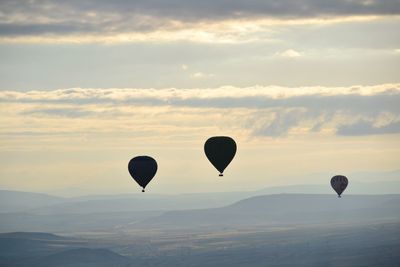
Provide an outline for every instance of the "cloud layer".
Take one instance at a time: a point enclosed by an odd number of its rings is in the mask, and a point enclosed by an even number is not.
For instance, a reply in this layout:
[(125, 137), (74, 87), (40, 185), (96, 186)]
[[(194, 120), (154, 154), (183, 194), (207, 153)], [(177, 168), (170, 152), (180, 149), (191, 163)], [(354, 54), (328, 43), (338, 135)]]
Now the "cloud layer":
[(337, 0), (328, 2), (319, 0), (283, 1), (241, 1), (237, 0), (229, 1), (224, 0), (210, 1), (189, 1), (175, 0), (166, 2), (160, 0), (152, 1), (75, 1), (44, 0), (40, 1), (16, 1), (6, 0), (0, 2), (0, 38), (4, 41), (10, 40), (31, 41), (50, 41), (75, 42), (97, 41), (110, 42), (136, 40), (167, 40), (180, 39), (191, 40), (218, 40), (227, 42), (233, 38), (235, 33), (239, 35), (246, 33), (246, 38), (251, 38), (250, 33), (265, 31), (265, 25), (282, 24), (296, 24), (299, 19), (303, 23), (324, 23), (330, 20), (340, 22), (349, 17), (353, 20), (358, 20), (363, 18), (370, 19), (375, 17), (400, 15), (400, 2), (396, 0), (390, 0), (376, 1), (372, 0), (344, 1)]
[(374, 135), (385, 134), (391, 134), (400, 133), (400, 121), (396, 121), (382, 126), (374, 126), (374, 123), (370, 121), (364, 120), (362, 120), (355, 123), (347, 125), (340, 125), (338, 128), (338, 132), (336, 132), (340, 135), (351, 136)]
[[(196, 127), (207, 127), (207, 121), (213, 121), (210, 126), (221, 125), (255, 136), (268, 136), (277, 137), (291, 134), (324, 132), (341, 135), (367, 135), (399, 133), (400, 109), (400, 84), (385, 84), (376, 86), (328, 87), (314, 87), (294, 88), (270, 86), (266, 87), (259, 86), (242, 88), (229, 86), (217, 88), (203, 89), (92, 89), (78, 88), (49, 91), (30, 91), (26, 92), (8, 91), (0, 92), (0, 102), (2, 106), (9, 107), (9, 112), (21, 119), (34, 118), (39, 121), (57, 117), (71, 120), (92, 121), (93, 125), (107, 119), (116, 121), (137, 120), (153, 131), (160, 129), (173, 132), (178, 125), (185, 125), (188, 131), (196, 131)], [(23, 132), (29, 131), (24, 128)]]

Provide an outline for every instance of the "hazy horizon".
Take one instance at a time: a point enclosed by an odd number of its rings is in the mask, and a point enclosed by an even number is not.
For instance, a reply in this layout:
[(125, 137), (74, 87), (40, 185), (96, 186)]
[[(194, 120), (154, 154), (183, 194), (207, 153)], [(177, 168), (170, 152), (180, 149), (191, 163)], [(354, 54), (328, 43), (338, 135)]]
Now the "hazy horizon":
[[(314, 183), (305, 183), (287, 184), (283, 184), (260, 186), (255, 186), (247, 188), (241, 188), (230, 190), (219, 190), (211, 189), (195, 190), (197, 189), (176, 191), (154, 190), (149, 191), (151, 195), (172, 195), (199, 194), (207, 194), (245, 192), (262, 192), (271, 189), (277, 189), (276, 193), (286, 193), (286, 190), (294, 189), (296, 193), (335, 194), (329, 183), (330, 178), (328, 174), (311, 174), (307, 177), (313, 177)], [(400, 170), (394, 170), (389, 172), (369, 172), (350, 173), (351, 181), (349, 186), (346, 190), (346, 194), (387, 194), (400, 193), (400, 181), (398, 178), (400, 174)], [(0, 190), (20, 192), (47, 194), (60, 197), (78, 197), (102, 195), (127, 195), (132, 194), (139, 197), (142, 193), (138, 186), (135, 191), (130, 188), (124, 190), (116, 191), (104, 190), (106, 191), (83, 191), (78, 188), (64, 188), (60, 190), (20, 190), (13, 188), (0, 188)], [(314, 178), (318, 176), (318, 181)], [(366, 182), (365, 177), (369, 178)], [(303, 188), (307, 191), (302, 192)], [(362, 190), (366, 190), (364, 193)]]

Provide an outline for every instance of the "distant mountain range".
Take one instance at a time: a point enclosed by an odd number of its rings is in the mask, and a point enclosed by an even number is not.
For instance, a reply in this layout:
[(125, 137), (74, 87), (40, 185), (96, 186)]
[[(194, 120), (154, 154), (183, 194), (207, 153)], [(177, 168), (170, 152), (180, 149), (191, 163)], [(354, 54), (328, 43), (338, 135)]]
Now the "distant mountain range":
[[(100, 195), (66, 198), (37, 193), (0, 190), (0, 213), (27, 212), (31, 214), (38, 214), (42, 215), (51, 214), (84, 214), (91, 213), (141, 211), (155, 211), (178, 210), (221, 207), (231, 204), (242, 199), (254, 196), (270, 194), (292, 193), (299, 194), (335, 194), (328, 183), (325, 185), (295, 185), (271, 187), (255, 191), (231, 192), (186, 194), (170, 195), (151, 194), (151, 191), (142, 194)], [(400, 194), (400, 180), (398, 181), (387, 181), (371, 183), (354, 183), (350, 181), (348, 188), (344, 194), (360, 194), (364, 195), (371, 194)]]
[(166, 212), (159, 216), (138, 223), (136, 226), (148, 228), (155, 227), (189, 228), (203, 226), (261, 225), (278, 226), (288, 225), (311, 224), (352, 223), (356, 222), (360, 223), (373, 221), (400, 220), (400, 195), (351, 195), (340, 198), (330, 195), (290, 194), (281, 194), (277, 195), (267, 195), (248, 198), (222, 208), (175, 211)]
[[(399, 220), (400, 208), (400, 195), (350, 195), (344, 194), (340, 200), (334, 193), (326, 194), (278, 194), (272, 195), (264, 193), (278, 191), (279, 187), (256, 192), (239, 192), (216, 194), (195, 194), (162, 196), (158, 195), (109, 196), (103, 199), (98, 197), (65, 199), (37, 194), (14, 192), (0, 192), (7, 201), (2, 203), (3, 210), (8, 211), (0, 213), (0, 232), (25, 231), (66, 232), (92, 231), (159, 227), (178, 227), (248, 225), (278, 225), (312, 223), (321, 223), (384, 220)], [(6, 202), (18, 202), (21, 211), (9, 212), (10, 208)], [(24, 207), (24, 201), (30, 201), (44, 205), (33, 207), (27, 203)], [(306, 186), (294, 186), (284, 188), (289, 192)]]
[(0, 190), (0, 212), (14, 212), (25, 211), (41, 207), (45, 207), (66, 202), (66, 199), (59, 197), (52, 196), (45, 194), (40, 193), (22, 192), (16, 191)]
[[(373, 194), (400, 194), (400, 181), (387, 181), (368, 183), (351, 182), (351, 179), (349, 185), (344, 194), (352, 194), (350, 195), (358, 194), (364, 195)], [(332, 189), (329, 183), (322, 185), (313, 184), (305, 185), (295, 185), (283, 186), (271, 187), (260, 190), (263, 194), (274, 194), (287, 193), (310, 194), (332, 194)]]
[[(79, 213), (57, 213), (56, 207), (44, 212), (41, 207), (37, 210), (0, 214), (0, 232), (9, 232), (0, 235), (0, 267), (39, 267), (60, 266), (66, 267), (145, 266), (266, 266), (323, 266), (398, 266), (400, 246), (399, 236), (400, 222), (400, 194), (376, 195), (344, 195), (340, 199), (334, 194), (273, 194), (248, 197), (222, 207), (180, 210), (118, 211)], [(90, 205), (97, 205), (106, 200), (96, 199)], [(45, 232), (54, 232), (63, 235), (51, 234)], [(130, 198), (133, 206), (135, 198)]]

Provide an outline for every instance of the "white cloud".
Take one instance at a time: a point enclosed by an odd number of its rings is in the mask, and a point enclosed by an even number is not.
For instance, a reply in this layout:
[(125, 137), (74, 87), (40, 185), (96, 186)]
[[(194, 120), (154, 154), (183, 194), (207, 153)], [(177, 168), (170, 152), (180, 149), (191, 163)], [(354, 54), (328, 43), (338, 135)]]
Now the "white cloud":
[[(213, 88), (191, 89), (166, 88), (162, 89), (128, 88), (110, 88), (106, 89), (96, 88), (78, 88), (60, 89), (49, 91), (41, 91), (37, 90), (24, 92), (18, 91), (0, 91), (0, 102), (45, 102), (98, 103), (131, 102), (155, 105), (162, 105), (178, 101), (224, 99), (246, 99), (250, 98), (259, 99), (286, 99), (298, 97), (324, 97), (347, 96), (361, 96), (400, 95), (400, 84), (394, 83), (369, 86), (363, 86), (359, 85), (344, 87), (326, 87), (320, 86), (298, 87), (266, 86), (255, 86), (245, 87), (225, 86)], [(197, 77), (206, 77), (213, 74), (207, 74), (200, 72), (192, 74)], [(235, 102), (230, 104), (235, 107)]]
[[(139, 136), (145, 133), (149, 136), (175, 136), (177, 131), (184, 135), (195, 135), (206, 129), (221, 127), (249, 136), (256, 135), (277, 137), (291, 134), (316, 132), (334, 134), (337, 128), (346, 125), (351, 125), (360, 121), (369, 121), (372, 127), (387, 127), (377, 131), (369, 131), (369, 133), (385, 134), (388, 128), (392, 133), (399, 128), (387, 126), (400, 120), (400, 84), (384, 84), (373, 86), (330, 87), (305, 87), (295, 88), (271, 86), (235, 87), (229, 86), (205, 89), (178, 89), (174, 88), (158, 89), (120, 89), (116, 88), (106, 89), (77, 88), (48, 91), (31, 91), (27, 92), (7, 91), (0, 92), (0, 101), (2, 105), (0, 134), (17, 136), (19, 135), (63, 132), (74, 135), (80, 132), (95, 132), (104, 134), (112, 132), (119, 135), (131, 136), (133, 131)], [(344, 133), (343, 129), (353, 129), (345, 126), (339, 133)]]
[(190, 76), (191, 78), (198, 79), (211, 78), (215, 76), (214, 74), (208, 74), (201, 72), (194, 72), (196, 73), (192, 73)]
[(281, 57), (288, 58), (295, 58), (302, 57), (303, 55), (303, 54), (297, 51), (292, 49), (287, 49), (289, 50), (284, 50), (286, 51), (276, 53), (276, 55)]

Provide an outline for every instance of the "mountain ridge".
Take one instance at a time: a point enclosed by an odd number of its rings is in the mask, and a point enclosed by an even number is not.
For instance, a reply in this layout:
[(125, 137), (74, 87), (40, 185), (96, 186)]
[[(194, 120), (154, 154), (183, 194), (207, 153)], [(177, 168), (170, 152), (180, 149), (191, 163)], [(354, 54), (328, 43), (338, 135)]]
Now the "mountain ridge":
[(274, 195), (268, 195), (251, 197), (221, 208), (204, 209), (176, 211), (168, 211), (155, 218), (147, 219), (136, 224), (140, 227), (162, 226), (165, 227), (186, 227), (216, 225), (238, 225), (273, 224), (280, 225), (284, 224), (317, 223), (325, 223), (358, 220), (374, 220), (374, 218), (387, 219), (400, 219), (400, 194), (376, 195), (346, 195), (339, 199), (337, 196), (321, 194), (278, 194)]

